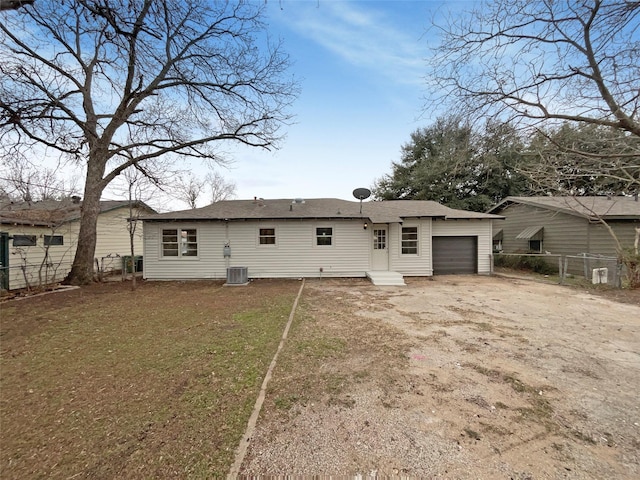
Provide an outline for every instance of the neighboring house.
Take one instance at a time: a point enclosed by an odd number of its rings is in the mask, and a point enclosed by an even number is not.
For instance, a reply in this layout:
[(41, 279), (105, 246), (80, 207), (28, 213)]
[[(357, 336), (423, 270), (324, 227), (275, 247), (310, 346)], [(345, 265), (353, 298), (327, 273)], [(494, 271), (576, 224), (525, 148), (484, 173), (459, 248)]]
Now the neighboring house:
[(600, 219), (608, 224), (623, 247), (633, 247), (636, 233), (636, 227), (640, 227), (640, 203), (636, 197), (508, 197), (491, 209), (489, 213), (502, 215), (506, 219), (494, 222), (493, 236), (494, 250), (506, 253), (543, 253), (548, 252), (559, 255), (579, 255), (583, 253), (615, 257), (617, 253), (615, 240)]
[(224, 279), (227, 274), (227, 267), (247, 267), (248, 278), (305, 277), (372, 277), (372, 272), (396, 272), (397, 283), (404, 283), (401, 276), (426, 276), (449, 273), (471, 273), (490, 274), (491, 268), (492, 221), (500, 216), (451, 209), (431, 201), (389, 201), (360, 203), (334, 199), (271, 199), (220, 201), (203, 208), (144, 216), (144, 277), (151, 280), (174, 279)]
[[(78, 239), (80, 212), (83, 203), (78, 197), (60, 201), (22, 202), (11, 202), (5, 201), (0, 203), (0, 288), (5, 289), (14, 289), (47, 284), (62, 280), (70, 270), (75, 253)], [(129, 255), (131, 250), (128, 223), (130, 218), (136, 218), (142, 214), (154, 213), (155, 211), (142, 202), (134, 202), (131, 213), (128, 201), (101, 201), (97, 227), (97, 239), (95, 257), (100, 270), (120, 269), (122, 265), (122, 256)], [(134, 237), (135, 254), (142, 254), (142, 229), (140, 224)]]

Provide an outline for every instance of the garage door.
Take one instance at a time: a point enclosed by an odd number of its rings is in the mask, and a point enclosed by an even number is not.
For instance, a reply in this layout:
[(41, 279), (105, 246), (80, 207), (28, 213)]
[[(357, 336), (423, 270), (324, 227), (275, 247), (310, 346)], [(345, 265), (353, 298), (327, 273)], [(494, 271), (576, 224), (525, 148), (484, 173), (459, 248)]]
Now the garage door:
[(432, 238), (432, 247), (433, 269), (435, 275), (444, 274), (470, 274), (477, 273), (477, 236), (462, 237), (454, 236), (438, 236)]

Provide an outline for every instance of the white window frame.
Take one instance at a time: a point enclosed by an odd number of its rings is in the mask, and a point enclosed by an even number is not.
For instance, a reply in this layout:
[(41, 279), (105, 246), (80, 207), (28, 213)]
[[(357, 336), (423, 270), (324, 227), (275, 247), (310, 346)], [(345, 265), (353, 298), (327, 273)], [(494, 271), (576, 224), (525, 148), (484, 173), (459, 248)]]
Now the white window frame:
[[(528, 247), (529, 253), (535, 254), (539, 254), (543, 253), (543, 240), (541, 239), (529, 239), (528, 242)], [(539, 249), (533, 249), (532, 246), (532, 242), (539, 242)]]
[[(418, 225), (401, 225), (400, 230), (400, 254), (404, 256), (418, 256), (420, 251), (419, 238), (420, 240), (420, 231)], [(415, 229), (415, 239), (405, 240), (409, 243), (415, 243), (415, 252), (410, 252), (404, 253), (405, 247), (404, 229), (410, 229), (408, 228)], [(412, 247), (406, 247), (409, 248), (414, 248)]]
[[(388, 228), (373, 228), (373, 250), (386, 250), (388, 247)], [(385, 232), (382, 236), (380, 232)]]
[[(183, 227), (168, 228), (162, 227), (160, 233), (160, 259), (198, 259), (199, 255), (199, 237), (197, 228)], [(165, 255), (165, 245), (172, 245), (176, 244), (177, 255)], [(175, 235), (176, 241), (170, 242), (165, 240), (165, 232), (169, 231), (175, 231)], [(189, 245), (195, 245), (195, 255), (190, 255)], [(196, 241), (190, 241), (189, 232), (194, 232), (193, 235)]]
[[(323, 248), (332, 248), (334, 245), (334, 234), (335, 230), (333, 225), (316, 225), (314, 228), (314, 244), (313, 242), (314, 247)], [(319, 234), (319, 230), (330, 230), (330, 233), (327, 235), (322, 234), (322, 235)], [(327, 237), (329, 240), (329, 244), (323, 244), (319, 243), (320, 239), (326, 239)]]
[[(267, 226), (263, 225), (258, 227), (257, 236), (257, 243), (260, 248), (274, 248), (278, 245), (277, 238), (278, 233), (276, 226)], [(261, 239), (269, 239), (273, 237), (273, 243), (263, 243)], [(267, 233), (263, 234), (262, 231), (265, 230), (273, 230), (273, 235)]]

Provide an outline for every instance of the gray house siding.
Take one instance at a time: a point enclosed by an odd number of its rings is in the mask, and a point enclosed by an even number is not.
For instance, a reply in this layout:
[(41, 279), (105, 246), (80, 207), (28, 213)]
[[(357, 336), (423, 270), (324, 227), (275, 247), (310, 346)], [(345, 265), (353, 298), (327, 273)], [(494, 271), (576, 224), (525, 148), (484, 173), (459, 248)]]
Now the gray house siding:
[(515, 238), (527, 228), (533, 226), (540, 226), (544, 228), (542, 235), (542, 250), (556, 254), (571, 255), (588, 251), (587, 234), (588, 223), (585, 219), (553, 211), (520, 204), (514, 204), (505, 208), (501, 213), (507, 218), (504, 220), (494, 221), (494, 233), (502, 228), (502, 247), (504, 253), (527, 253), (529, 249), (529, 243), (527, 239), (521, 239)]
[[(616, 256), (616, 245), (608, 230), (602, 224), (590, 222), (588, 219), (551, 210), (520, 204), (513, 204), (500, 211), (507, 219), (494, 221), (494, 233), (502, 229), (502, 247), (504, 253), (526, 253), (528, 249), (528, 240), (515, 238), (525, 229), (532, 226), (540, 226), (544, 227), (542, 249), (553, 254), (564, 255), (575, 255), (583, 253), (587, 253), (612, 256)], [(635, 228), (640, 222), (611, 220), (607, 224), (612, 228), (623, 247), (632, 247), (635, 236)]]
[[(603, 255), (612, 256), (617, 256), (616, 246), (609, 231), (602, 224), (589, 224), (589, 250), (586, 252)], [(607, 222), (613, 231), (617, 238), (623, 248), (632, 248), (635, 240), (635, 227), (640, 225), (640, 221), (635, 222), (631, 221), (620, 221), (612, 220)]]

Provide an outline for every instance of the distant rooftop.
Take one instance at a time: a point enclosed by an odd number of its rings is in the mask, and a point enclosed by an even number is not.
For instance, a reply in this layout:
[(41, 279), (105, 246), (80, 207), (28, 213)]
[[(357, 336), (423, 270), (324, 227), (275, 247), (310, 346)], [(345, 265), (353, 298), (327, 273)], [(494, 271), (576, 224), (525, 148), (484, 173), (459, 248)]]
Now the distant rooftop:
[(640, 200), (634, 197), (615, 196), (611, 197), (605, 196), (585, 196), (581, 197), (567, 196), (560, 196), (554, 197), (546, 196), (522, 197), (510, 196), (489, 210), (489, 213), (500, 213), (511, 204), (521, 204), (558, 211), (572, 215), (589, 218), (618, 219), (640, 219)]
[[(38, 226), (52, 226), (80, 219), (82, 202), (78, 197), (61, 200), (49, 200), (37, 202), (22, 202), (0, 201), (0, 223), (7, 224), (16, 224)], [(106, 200), (100, 202), (100, 212), (104, 213), (112, 210), (129, 206), (129, 200)], [(153, 212), (154, 210), (143, 202), (136, 202), (133, 205), (139, 206)]]

